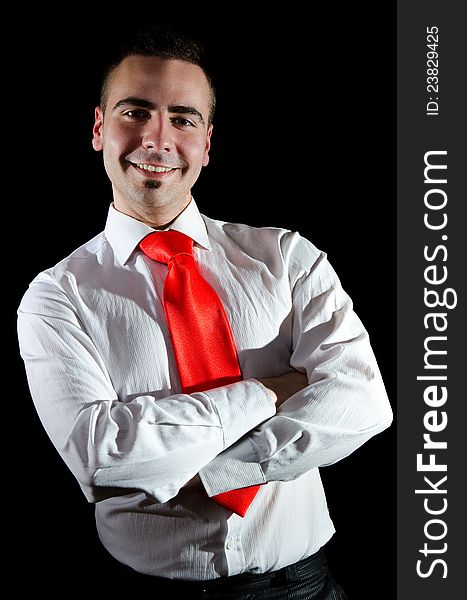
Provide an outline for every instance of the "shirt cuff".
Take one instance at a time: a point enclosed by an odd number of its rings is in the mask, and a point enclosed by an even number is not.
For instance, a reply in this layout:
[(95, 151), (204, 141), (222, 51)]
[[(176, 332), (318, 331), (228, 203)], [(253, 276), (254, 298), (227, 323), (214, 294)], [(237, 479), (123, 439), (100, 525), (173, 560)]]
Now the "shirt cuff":
[(231, 490), (265, 483), (266, 479), (261, 467), (257, 460), (252, 444), (249, 439), (246, 437), (220, 454), (209, 463), (199, 472), (199, 476), (209, 497)]
[(252, 429), (276, 414), (276, 406), (265, 386), (255, 379), (248, 379), (232, 384), (212, 389), (204, 393), (209, 397), (218, 413), (224, 436), (224, 448), (228, 448)]

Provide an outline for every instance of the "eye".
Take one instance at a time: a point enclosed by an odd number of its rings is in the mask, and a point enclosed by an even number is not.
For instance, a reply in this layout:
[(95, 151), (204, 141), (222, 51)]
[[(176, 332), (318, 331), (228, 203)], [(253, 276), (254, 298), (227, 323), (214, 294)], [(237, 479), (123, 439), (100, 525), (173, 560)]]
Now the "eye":
[(194, 122), (186, 118), (182, 117), (173, 117), (172, 119), (171, 117), (171, 122), (176, 125), (183, 127), (183, 128), (188, 127), (194, 127), (196, 126)]
[(123, 116), (131, 120), (143, 120), (149, 118), (149, 114), (145, 111), (140, 109), (131, 109), (131, 110), (124, 111)]

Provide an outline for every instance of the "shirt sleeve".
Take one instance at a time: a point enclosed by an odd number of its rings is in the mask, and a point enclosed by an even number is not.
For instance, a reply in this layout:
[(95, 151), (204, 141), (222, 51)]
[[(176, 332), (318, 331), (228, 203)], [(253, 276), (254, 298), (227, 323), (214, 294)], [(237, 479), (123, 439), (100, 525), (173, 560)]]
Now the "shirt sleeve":
[[(200, 476), (207, 493), (211, 496), (233, 489), (261, 483), (265, 481), (290, 481), (316, 467), (331, 465), (347, 456), (376, 434), (387, 428), (392, 423), (392, 411), (367, 332), (353, 309), (353, 305), (324, 253), (320, 253), (306, 240), (294, 234), (297, 258), (290, 261), (293, 330), (290, 367), (307, 375), (309, 386), (292, 396), (279, 407), (277, 413), (220, 454), (201, 471)], [(301, 273), (296, 264), (311, 261), (312, 267)]]
[(173, 395), (157, 400), (151, 393), (129, 398), (118, 398), (102, 359), (80, 321), (77, 311), (68, 297), (60, 288), (49, 281), (35, 280), (25, 294), (18, 311), (18, 332), (21, 356), (24, 360), (31, 394), (41, 421), (55, 447), (78, 481), (90, 503), (127, 490), (142, 490), (163, 503), (176, 495), (179, 489), (225, 448), (231, 445), (248, 431), (275, 413), (275, 405), (265, 388), (253, 378), (206, 392)]

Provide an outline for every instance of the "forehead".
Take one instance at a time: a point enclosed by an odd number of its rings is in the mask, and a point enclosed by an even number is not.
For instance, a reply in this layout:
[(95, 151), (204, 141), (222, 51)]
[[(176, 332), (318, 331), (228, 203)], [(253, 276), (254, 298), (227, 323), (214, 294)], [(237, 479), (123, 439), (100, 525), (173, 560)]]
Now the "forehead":
[(200, 106), (204, 108), (209, 106), (210, 92), (210, 86), (202, 69), (197, 65), (183, 61), (150, 56), (129, 56), (124, 59), (114, 70), (111, 74), (107, 85), (108, 91), (108, 103), (111, 107), (122, 98), (131, 97), (138, 97), (153, 101), (158, 104), (176, 104), (190, 102), (190, 105)]

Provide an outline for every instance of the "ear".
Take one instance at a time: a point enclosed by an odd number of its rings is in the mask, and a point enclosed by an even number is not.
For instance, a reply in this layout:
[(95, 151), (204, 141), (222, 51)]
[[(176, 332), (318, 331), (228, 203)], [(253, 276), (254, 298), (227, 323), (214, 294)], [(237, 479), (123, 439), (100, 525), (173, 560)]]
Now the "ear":
[(213, 129), (213, 125), (211, 124), (208, 129), (206, 140), (205, 150), (204, 154), (203, 163), (202, 162), (203, 167), (207, 166), (209, 162), (209, 152), (211, 145), (211, 137)]
[(95, 151), (100, 151), (103, 149), (103, 141), (102, 134), (103, 120), (104, 116), (102, 111), (100, 107), (95, 107), (95, 120), (93, 128), (93, 132), (92, 145)]

